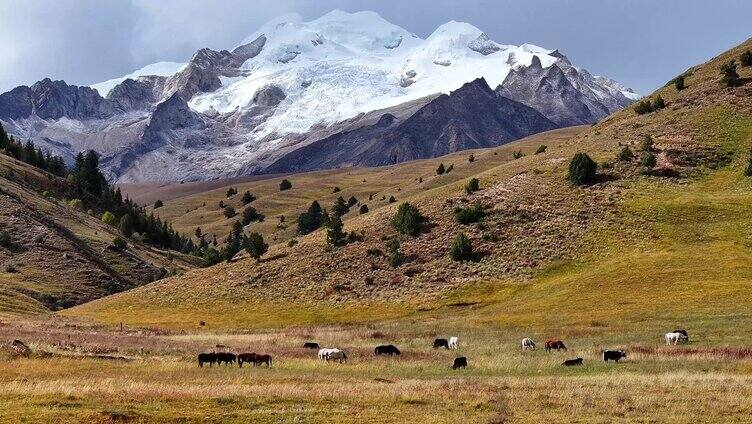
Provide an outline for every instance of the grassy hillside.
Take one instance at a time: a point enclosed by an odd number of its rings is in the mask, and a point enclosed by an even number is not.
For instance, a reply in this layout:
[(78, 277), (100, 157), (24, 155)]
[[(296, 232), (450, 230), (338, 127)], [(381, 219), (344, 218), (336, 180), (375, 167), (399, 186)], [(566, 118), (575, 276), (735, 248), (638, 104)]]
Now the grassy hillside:
[[(532, 326), (595, 325), (616, 319), (633, 325), (647, 317), (691, 325), (733, 317), (746, 323), (750, 318), (746, 305), (750, 299), (749, 232), (750, 181), (742, 175), (752, 143), (752, 68), (738, 68), (745, 84), (734, 88), (721, 88), (719, 66), (752, 46), (750, 41), (684, 74), (687, 88), (679, 92), (672, 84), (655, 92), (666, 100), (666, 108), (640, 116), (632, 109), (624, 110), (572, 138), (541, 136), (536, 141), (510, 145), (475, 155), (482, 159), (471, 164), (458, 159), (469, 154), (395, 166), (381, 170), (340, 170), (291, 178), (297, 190), (275, 194), (277, 181), (262, 182), (254, 190), (269, 200), (257, 207), (268, 215), (291, 214), (312, 199), (324, 197), (335, 184), (360, 199), (377, 189), (375, 199), (394, 194), (399, 202), (381, 207), (366, 215), (348, 217), (344, 230), (362, 233), (364, 240), (332, 251), (325, 248), (323, 231), (299, 239), (298, 245), (277, 244), (258, 265), (249, 257), (190, 273), (72, 309), (65, 313), (104, 321), (189, 328), (204, 320), (217, 329), (369, 321), (411, 316), (444, 315), (447, 310), (458, 311), (474, 322)], [(385, 251), (383, 238), (395, 235), (388, 221), (403, 200), (416, 204), (433, 225), (427, 233), (401, 241), (409, 262), (394, 269), (375, 250)], [(599, 183), (575, 188), (564, 180), (569, 159), (577, 152), (587, 152), (600, 164)], [(476, 262), (453, 262), (448, 255), (449, 246), (459, 231), (467, 234), (482, 257)], [(477, 203), (488, 208), (488, 215), (480, 225), (461, 226), (452, 219), (453, 207)], [(218, 202), (225, 193), (220, 190), (173, 201), (165, 216), (198, 207)], [(657, 167), (645, 173), (641, 145), (645, 136), (653, 137)], [(441, 179), (473, 176), (481, 179), (481, 192), (465, 195), (462, 180), (447, 183)], [(217, 231), (227, 225), (198, 209), (190, 225), (206, 225)], [(447, 177), (430, 177), (438, 162), (455, 162), (455, 172)], [(616, 156), (625, 145), (637, 154), (631, 161), (617, 161)], [(540, 143), (549, 146), (544, 154), (531, 154)], [(520, 159), (508, 160), (517, 148), (527, 154)]]
[(10, 236), (10, 243), (0, 247), (0, 316), (41, 313), (51, 310), (58, 310), (140, 285), (157, 278), (162, 268), (181, 272), (194, 266), (178, 254), (170, 261), (166, 253), (131, 240), (128, 250), (120, 251), (112, 248), (111, 243), (118, 234), (117, 229), (86, 213), (71, 206), (57, 194), (65, 192), (65, 181), (4, 155), (0, 155), (0, 230)]

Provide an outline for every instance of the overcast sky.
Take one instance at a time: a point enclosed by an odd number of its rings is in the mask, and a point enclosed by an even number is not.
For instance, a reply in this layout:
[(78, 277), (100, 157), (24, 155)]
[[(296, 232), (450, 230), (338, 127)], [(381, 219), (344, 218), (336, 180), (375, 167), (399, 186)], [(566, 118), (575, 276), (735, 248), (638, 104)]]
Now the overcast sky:
[(438, 26), (450, 20), (466, 21), (486, 32), (493, 40), (506, 44), (532, 43), (548, 48), (559, 48), (575, 64), (598, 74), (609, 76), (645, 95), (691, 65), (704, 61), (752, 36), (752, 1), (746, 0), (365, 0), (105, 0), (0, 0), (0, 92), (47, 77), (62, 79), (71, 84), (86, 85), (121, 76), (148, 64), (159, 61), (187, 61), (198, 48), (231, 49), (270, 18), (295, 11), (309, 21), (335, 8), (347, 11), (374, 10), (388, 20), (424, 38)]

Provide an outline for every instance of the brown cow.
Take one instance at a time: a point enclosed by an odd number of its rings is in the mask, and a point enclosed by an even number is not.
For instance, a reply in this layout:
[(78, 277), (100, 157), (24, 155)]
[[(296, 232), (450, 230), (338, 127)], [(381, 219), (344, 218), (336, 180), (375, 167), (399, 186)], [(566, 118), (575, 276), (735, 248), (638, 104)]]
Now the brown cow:
[(241, 369), (244, 362), (245, 363), (252, 363), (255, 367), (256, 363), (255, 362), (258, 356), (258, 354), (254, 353), (242, 353), (237, 356), (237, 358), (238, 364)]
[(265, 354), (263, 355), (257, 355), (254, 364), (259, 366), (263, 364), (267, 364), (265, 365), (270, 366), (272, 365), (272, 358), (269, 354)]
[(567, 349), (563, 341), (559, 340), (547, 340), (544, 345), (545, 351), (548, 352), (552, 350), (562, 350), (566, 351)]

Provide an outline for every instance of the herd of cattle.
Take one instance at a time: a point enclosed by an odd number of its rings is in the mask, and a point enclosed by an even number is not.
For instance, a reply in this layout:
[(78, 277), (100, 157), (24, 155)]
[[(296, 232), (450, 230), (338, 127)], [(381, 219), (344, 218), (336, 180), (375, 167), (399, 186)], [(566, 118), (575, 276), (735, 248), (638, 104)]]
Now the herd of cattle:
[[(198, 364), (200, 368), (206, 363), (210, 367), (214, 364), (227, 366), (231, 363), (236, 363), (242, 368), (243, 363), (249, 363), (258, 366), (264, 365), (268, 367), (272, 365), (272, 357), (267, 354), (247, 353), (235, 354), (228, 352), (210, 352), (198, 354)], [(307, 342), (303, 344), (304, 349), (318, 350), (318, 359), (326, 362), (335, 361), (346, 364), (348, 357), (343, 350), (336, 348), (321, 348), (317, 342)], [(668, 345), (689, 342), (689, 337), (686, 330), (681, 329), (665, 334), (665, 340)], [(433, 348), (459, 349), (459, 337), (450, 337), (449, 339), (441, 338), (436, 338), (433, 343)], [(623, 358), (627, 358), (627, 353), (622, 349), (616, 350), (604, 350), (602, 356), (603, 362), (613, 361), (617, 363)], [(374, 352), (375, 356), (386, 355), (401, 355), (401, 351), (395, 345), (380, 345), (375, 347)], [(566, 346), (562, 340), (546, 340), (543, 345), (546, 352), (555, 351), (568, 351)], [(532, 338), (522, 338), (521, 345), (522, 350), (535, 350), (536, 345)], [(452, 369), (466, 368), (468, 363), (465, 356), (454, 358)], [(572, 359), (567, 359), (560, 365), (567, 366), (576, 366), (584, 364), (583, 358), (579, 357)], [(222, 345), (217, 345), (216, 348), (227, 348)]]

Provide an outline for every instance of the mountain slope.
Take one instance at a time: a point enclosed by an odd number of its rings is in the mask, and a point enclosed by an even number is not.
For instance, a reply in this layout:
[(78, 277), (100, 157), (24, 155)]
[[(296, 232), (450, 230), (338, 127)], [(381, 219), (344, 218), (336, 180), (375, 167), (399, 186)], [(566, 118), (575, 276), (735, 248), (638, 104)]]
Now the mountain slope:
[[(76, 307), (66, 313), (111, 322), (119, 320), (140, 324), (188, 328), (203, 318), (218, 328), (360, 322), (405, 316), (421, 319), (458, 314), (462, 320), (540, 328), (589, 327), (617, 324), (631, 328), (649, 318), (668, 326), (683, 325), (703, 326), (714, 320), (752, 321), (747, 305), (752, 299), (752, 259), (747, 230), (752, 224), (747, 212), (752, 203), (752, 182), (743, 173), (752, 143), (752, 68), (739, 68), (743, 84), (733, 88), (721, 87), (719, 66), (752, 47), (752, 40), (684, 73), (687, 88), (679, 92), (672, 84), (657, 91), (667, 102), (666, 108), (640, 116), (631, 109), (619, 112), (582, 133), (566, 140), (549, 139), (546, 152), (499, 164), (479, 174), (482, 191), (468, 196), (462, 191), (463, 181), (422, 190), (408, 190), (400, 200), (416, 204), (432, 224), (424, 235), (401, 238), (401, 249), (408, 259), (406, 264), (393, 269), (385, 257), (384, 237), (395, 236), (388, 223), (399, 203), (345, 221), (345, 230), (363, 234), (363, 240), (332, 251), (325, 248), (325, 233), (317, 232), (301, 238), (296, 246), (275, 245), (260, 264), (247, 257)], [(599, 179), (592, 185), (575, 188), (565, 181), (568, 159), (583, 150), (601, 164)], [(453, 239), (460, 232), (466, 233), (479, 253), (477, 262), (454, 262), (446, 255)], [(477, 203), (489, 208), (482, 225), (460, 225), (451, 218), (454, 207)], [(646, 134), (655, 139), (656, 168), (646, 172), (641, 163), (649, 153), (639, 150)], [(528, 153), (536, 146), (523, 143), (490, 150), (483, 155), (509, 154), (517, 147)], [(630, 146), (638, 157), (624, 161), (615, 159), (623, 146)], [(410, 172), (412, 162), (395, 166), (395, 170)], [(473, 165), (455, 163), (456, 172)]]
[[(546, 96), (561, 97), (568, 119), (559, 119), (561, 110), (538, 110), (559, 126), (591, 122), (631, 102), (633, 94), (609, 79), (591, 76), (587, 71), (571, 66), (559, 52), (531, 45), (511, 46), (497, 43), (473, 25), (453, 21), (443, 25), (424, 40), (370, 12), (348, 13), (335, 11), (307, 23), (298, 16), (288, 16), (270, 21), (232, 50), (201, 49), (186, 63), (156, 63), (125, 76), (88, 87), (69, 86), (62, 81), (43, 80), (29, 87), (22, 86), (0, 96), (0, 119), (12, 134), (34, 141), (71, 161), (77, 152), (92, 149), (101, 154), (104, 170), (110, 180), (119, 182), (200, 180), (271, 172), (276, 162), (299, 161), (285, 157), (300, 149), (341, 132), (360, 129), (367, 134), (372, 120), (360, 118), (386, 110), (415, 111), (439, 95), (458, 90), (462, 85), (483, 77), (494, 89), (510, 74), (520, 80), (521, 70), (534, 65), (546, 70), (553, 66), (565, 68), (562, 83)], [(489, 142), (454, 142), (461, 134), (449, 134), (434, 149), (399, 151), (386, 161), (372, 145), (358, 146), (359, 157), (347, 155), (347, 150), (324, 161), (314, 161), (301, 169), (344, 166), (354, 163), (387, 163), (449, 152), (472, 146), (489, 146)], [(524, 80), (506, 87), (505, 96), (538, 109), (547, 98), (525, 87), (531, 82)], [(153, 125), (154, 114), (167, 107), (173, 119), (203, 122), (177, 131), (167, 125)], [(507, 117), (509, 121), (524, 121), (526, 126), (548, 128), (544, 121), (531, 126), (524, 115)], [(484, 128), (465, 128), (461, 133), (484, 132)], [(403, 141), (416, 134), (392, 134)], [(187, 106), (175, 107), (177, 98), (183, 99)], [(470, 121), (458, 114), (454, 119)]]
[(166, 253), (131, 240), (128, 250), (121, 251), (111, 246), (112, 241), (119, 233), (117, 229), (86, 213), (68, 205), (62, 198), (67, 191), (67, 182), (0, 153), (0, 231), (9, 236), (10, 242), (0, 247), (0, 315), (29, 314), (61, 309), (144, 284), (161, 276), (160, 268), (182, 271), (196, 266), (177, 253), (171, 261)]

